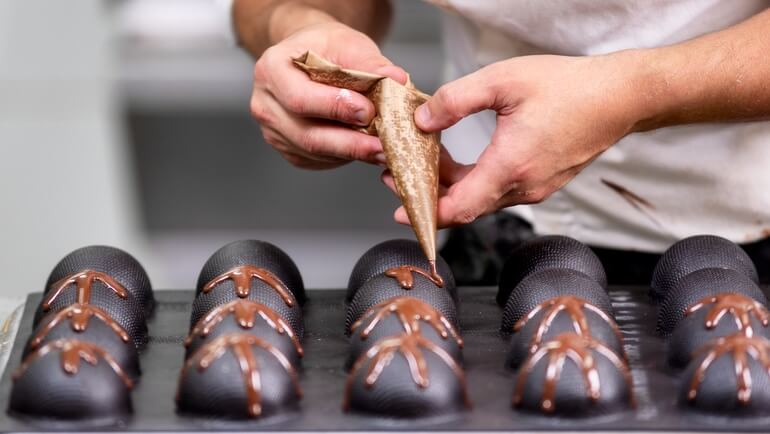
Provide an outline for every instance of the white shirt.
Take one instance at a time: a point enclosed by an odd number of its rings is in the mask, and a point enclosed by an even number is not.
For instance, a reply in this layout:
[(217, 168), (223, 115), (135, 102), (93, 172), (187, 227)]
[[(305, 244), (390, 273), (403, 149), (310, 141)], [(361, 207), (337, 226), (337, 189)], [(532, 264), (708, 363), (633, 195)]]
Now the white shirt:
[[(743, 243), (770, 236), (770, 122), (685, 125), (629, 135), (603, 154), (570, 183), (541, 204), (512, 209), (533, 222), (537, 233), (567, 235), (596, 246), (659, 252), (680, 238), (699, 233), (715, 234)], [(495, 61), (528, 54), (596, 55), (630, 48), (653, 47), (676, 43), (725, 28), (744, 20), (770, 5), (768, 0), (573, 0), (553, 1), (531, 0), (432, 0), (447, 11), (444, 29), (446, 51), (448, 56), (447, 75), (450, 80), (470, 73)], [(466, 162), (474, 160), (483, 148), (475, 145), (488, 143), (495, 126), (494, 112), (483, 112), (465, 120), (445, 133), (442, 140), (457, 159)], [(649, 204), (632, 203), (607, 184), (624, 188)]]

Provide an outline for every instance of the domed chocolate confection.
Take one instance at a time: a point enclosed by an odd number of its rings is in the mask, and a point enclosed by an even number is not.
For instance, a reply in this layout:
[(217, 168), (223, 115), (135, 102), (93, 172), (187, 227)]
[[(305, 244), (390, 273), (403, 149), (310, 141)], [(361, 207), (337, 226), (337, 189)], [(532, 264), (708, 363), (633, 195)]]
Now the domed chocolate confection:
[(461, 411), (470, 404), (467, 395), (464, 372), (457, 362), (445, 351), (419, 333), (398, 335), (382, 339), (368, 352), (356, 361), (348, 377), (343, 405), (344, 410), (390, 417), (404, 418), (429, 417)]
[(215, 280), (211, 283), (219, 282), (214, 285), (207, 286), (194, 300), (192, 309), (190, 327), (194, 327), (204, 316), (214, 309), (236, 300), (250, 300), (265, 306), (273, 311), (287, 322), (297, 337), (301, 339), (304, 333), (301, 307), (292, 294), (281, 281), (275, 278), (275, 276), (263, 269), (259, 269), (253, 274), (258, 274), (261, 278), (251, 278), (247, 277), (252, 270), (247, 266), (239, 267), (238, 276), (229, 277), (219, 281)]
[(31, 353), (50, 342), (65, 339), (75, 339), (97, 345), (113, 357), (118, 364), (135, 382), (140, 374), (139, 358), (137, 350), (129, 335), (118, 323), (99, 311), (85, 323), (80, 322), (78, 317), (75, 313), (70, 318), (65, 310), (45, 316), (30, 336), (24, 350), (23, 357), (27, 357)]
[(608, 294), (601, 285), (584, 274), (570, 269), (551, 269), (537, 272), (531, 274), (521, 281), (511, 294), (504, 308), (501, 329), (505, 333), (511, 333), (517, 321), (523, 318), (543, 303), (560, 296), (576, 296), (596, 307), (608, 315), (612, 315), (611, 301)]
[(504, 306), (513, 290), (526, 276), (542, 270), (559, 269), (569, 269), (581, 272), (598, 283), (604, 289), (607, 285), (607, 278), (601, 262), (590, 248), (576, 240), (565, 236), (541, 236), (525, 242), (513, 250), (504, 265), (500, 275), (497, 302), (500, 306)]
[(346, 334), (350, 332), (350, 328), (355, 321), (362, 317), (365, 312), (378, 304), (395, 297), (407, 296), (422, 300), (437, 310), (452, 324), (457, 328), (457, 310), (452, 298), (446, 289), (437, 287), (430, 279), (417, 272), (411, 272), (401, 276), (390, 276), (383, 274), (371, 278), (361, 287), (348, 307), (345, 325)]
[(684, 407), (692, 408), (708, 413), (717, 413), (728, 414), (732, 416), (767, 415), (770, 411), (770, 341), (760, 337), (749, 338), (739, 333), (718, 339), (703, 348), (691, 362), (684, 373), (679, 396), (680, 402)]
[(419, 333), (458, 361), (462, 359), (461, 349), (463, 342), (454, 326), (437, 310), (429, 304), (421, 300), (407, 296), (401, 296), (383, 302), (369, 309), (352, 327), (350, 353), (345, 367), (350, 368), (364, 353), (377, 344), (381, 339), (405, 333)]
[(617, 325), (612, 317), (597, 307), (578, 297), (572, 296), (560, 296), (545, 301), (516, 323), (513, 328), (515, 332), (511, 338), (511, 346), (506, 363), (508, 367), (516, 368), (542, 344), (549, 341), (566, 332), (570, 332), (591, 337), (622, 357), (624, 353), (622, 345), (622, 335)]
[(707, 268), (724, 268), (734, 270), (742, 274), (757, 284), (758, 278), (756, 269), (750, 258), (742, 248), (727, 239), (711, 235), (700, 235), (683, 239), (672, 245), (661, 257), (654, 270), (651, 285), (651, 297), (656, 301), (662, 301), (667, 293), (673, 288), (680, 279), (694, 271)]
[(12, 414), (43, 419), (78, 420), (88, 419), (105, 423), (112, 423), (123, 418), (132, 411), (130, 393), (133, 383), (128, 373), (124, 371), (113, 357), (100, 346), (80, 340), (57, 340), (47, 342), (28, 355), (15, 373), (10, 397), (9, 410)]
[[(106, 274), (116, 280), (132, 297), (146, 316), (150, 315), (155, 303), (151, 284), (147, 274), (141, 265), (133, 256), (122, 250), (113, 247), (95, 245), (77, 249), (65, 256), (54, 268), (47, 281), (45, 292), (50, 291), (54, 284), (88, 270)], [(69, 304), (74, 303), (74, 297)]]
[(667, 293), (658, 313), (657, 329), (659, 333), (665, 336), (671, 333), (684, 316), (687, 309), (708, 297), (712, 297), (722, 293), (733, 293), (746, 295), (767, 307), (767, 301), (763, 293), (754, 282), (743, 274), (734, 270), (719, 268), (709, 268), (695, 271), (680, 279), (676, 285)]
[(593, 339), (572, 333), (564, 333), (543, 344), (527, 359), (519, 370), (513, 398), (514, 407), (525, 410), (563, 416), (580, 416), (605, 415), (633, 406), (632, 381), (630, 371), (624, 360), (610, 349)]
[[(234, 271), (238, 266), (249, 266), (253, 269), (264, 269), (279, 279), (283, 284), (293, 295), (300, 305), (304, 304), (306, 298), (303, 281), (300, 273), (294, 262), (283, 250), (268, 242), (255, 240), (243, 240), (230, 243), (217, 250), (207, 261), (204, 265), (199, 276), (196, 295), (203, 291), (206, 285), (219, 278)], [(256, 275), (251, 277), (259, 279)]]
[(193, 354), (202, 346), (224, 335), (236, 333), (247, 333), (259, 337), (283, 353), (294, 366), (298, 366), (299, 360), (303, 353), (299, 338), (285, 319), (267, 306), (248, 299), (238, 299), (219, 306), (207, 313), (192, 329), (189, 335), (185, 340), (186, 352), (186, 358)]
[[(404, 239), (394, 239), (377, 244), (362, 255), (355, 265), (349, 279), (347, 288), (346, 301), (350, 302), (363, 284), (371, 278), (381, 274), (390, 269), (405, 265), (410, 265), (428, 271), (430, 270), (430, 264), (418, 242)], [(456, 302), (456, 286), (454, 277), (447, 263), (441, 256), (437, 256), (436, 261), (437, 270), (443, 281), (443, 287), (449, 290)]]
[(708, 342), (714, 339), (740, 333), (750, 337), (754, 336), (770, 338), (770, 313), (765, 306), (748, 296), (734, 293), (724, 293), (713, 296), (707, 296), (687, 308), (685, 316), (677, 325), (667, 340), (667, 360), (670, 365), (677, 368), (683, 368), (691, 359), (694, 353)]
[(219, 336), (199, 349), (186, 361), (180, 377), (177, 398), (177, 407), (180, 412), (198, 416), (208, 416), (238, 419), (267, 417), (296, 408), (301, 395), (297, 371), (285, 355), (266, 340), (249, 333), (237, 333)]
[(45, 315), (57, 314), (60, 319), (67, 318), (74, 328), (85, 329), (94, 321), (110, 318), (122, 328), (130, 337), (136, 347), (140, 348), (147, 342), (147, 327), (144, 313), (145, 311), (131, 293), (115, 278), (111, 275), (103, 272), (91, 270), (84, 270), (65, 277), (55, 282), (49, 287), (36, 311), (34, 325), (39, 325)]

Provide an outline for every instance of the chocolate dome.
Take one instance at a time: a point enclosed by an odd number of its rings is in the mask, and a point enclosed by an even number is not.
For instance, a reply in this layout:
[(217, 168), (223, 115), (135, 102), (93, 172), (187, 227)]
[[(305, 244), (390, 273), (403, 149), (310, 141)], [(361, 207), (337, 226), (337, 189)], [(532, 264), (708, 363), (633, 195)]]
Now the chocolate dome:
[[(430, 264), (418, 242), (405, 239), (395, 239), (382, 242), (372, 247), (361, 256), (352, 270), (348, 283), (346, 297), (347, 302), (351, 301), (361, 286), (372, 277), (379, 275), (392, 268), (405, 265), (411, 265), (429, 271)], [(444, 286), (456, 301), (456, 284), (452, 273), (446, 261), (439, 255), (436, 259), (437, 272), (443, 278)]]
[(80, 248), (69, 253), (56, 265), (50, 274), (44, 292), (48, 292), (54, 284), (83, 271), (90, 270), (106, 274), (110, 276), (129, 292), (145, 316), (149, 315), (153, 308), (155, 303), (151, 284), (147, 274), (141, 265), (133, 256), (122, 250), (108, 246), (95, 245)]
[[(431, 417), (461, 411), (468, 405), (464, 373), (458, 363), (448, 354), (431, 341), (418, 334), (403, 334), (379, 340), (373, 350), (358, 359), (351, 370), (346, 387), (346, 394), (343, 409), (354, 412), (397, 418)], [(425, 370), (418, 369), (421, 365)]]
[(524, 362), (517, 375), (513, 401), (516, 408), (528, 411), (565, 416), (582, 416), (605, 415), (631, 407), (633, 402), (631, 376), (625, 362), (611, 350), (594, 340), (571, 333), (564, 333), (545, 343)]
[(612, 317), (596, 307), (589, 304), (584, 300), (573, 296), (563, 296), (544, 302), (533, 315), (521, 319), (517, 324), (517, 330), (511, 337), (511, 345), (506, 362), (507, 367), (516, 368), (535, 351), (538, 346), (555, 338), (559, 335), (568, 332), (576, 333), (579, 329), (581, 335), (588, 336), (601, 343), (618, 355), (623, 357), (622, 335)]
[(446, 288), (437, 287), (432, 281), (417, 273), (413, 273), (413, 285), (411, 289), (404, 289), (397, 279), (381, 274), (370, 279), (361, 287), (348, 307), (345, 325), (346, 334), (350, 332), (351, 325), (363, 315), (366, 311), (380, 303), (395, 297), (407, 296), (422, 300), (435, 308), (453, 325), (457, 328), (457, 310), (451, 296)]
[(568, 269), (549, 269), (533, 273), (524, 278), (511, 293), (504, 308), (501, 329), (505, 333), (511, 333), (516, 322), (527, 315), (542, 303), (560, 296), (576, 296), (599, 308), (608, 315), (612, 315), (611, 301), (607, 292), (599, 283), (582, 273)]
[(708, 297), (712, 297), (722, 293), (733, 293), (745, 295), (766, 306), (767, 301), (763, 293), (753, 281), (742, 273), (734, 270), (721, 268), (708, 268), (695, 271), (680, 279), (667, 293), (660, 307), (658, 314), (657, 329), (660, 334), (669, 335), (685, 315), (685, 311), (692, 306)]
[(683, 239), (672, 245), (661, 257), (654, 270), (651, 285), (651, 297), (656, 301), (662, 301), (666, 295), (677, 283), (680, 279), (697, 270), (708, 268), (724, 268), (734, 270), (742, 274), (756, 283), (758, 282), (757, 270), (749, 257), (743, 249), (729, 240), (714, 235), (699, 235)]
[(111, 423), (127, 416), (132, 410), (130, 391), (133, 384), (128, 374), (123, 371), (112, 357), (99, 346), (79, 340), (57, 340), (48, 342), (36, 351), (29, 354), (15, 374), (9, 402), (9, 411), (14, 414), (41, 419), (74, 420), (91, 420)]
[(607, 285), (607, 278), (601, 262), (590, 248), (576, 240), (565, 236), (540, 236), (525, 242), (513, 250), (504, 265), (499, 278), (499, 288), (496, 300), (501, 307), (505, 305), (511, 293), (525, 277), (538, 271), (554, 269), (568, 269), (578, 271), (593, 279), (604, 289)]
[(301, 393), (296, 370), (285, 355), (265, 340), (248, 333), (225, 334), (202, 346), (186, 361), (179, 380), (177, 400), (177, 408), (182, 413), (198, 416), (217, 417), (234, 419), (263, 418), (296, 409)]
[(240, 266), (250, 266), (267, 270), (278, 278), (294, 296), (300, 305), (304, 303), (306, 297), (302, 277), (295, 263), (283, 250), (268, 242), (255, 240), (243, 240), (230, 243), (217, 250), (205, 263), (198, 278), (196, 294), (200, 294), (204, 287), (215, 279), (227, 273)]

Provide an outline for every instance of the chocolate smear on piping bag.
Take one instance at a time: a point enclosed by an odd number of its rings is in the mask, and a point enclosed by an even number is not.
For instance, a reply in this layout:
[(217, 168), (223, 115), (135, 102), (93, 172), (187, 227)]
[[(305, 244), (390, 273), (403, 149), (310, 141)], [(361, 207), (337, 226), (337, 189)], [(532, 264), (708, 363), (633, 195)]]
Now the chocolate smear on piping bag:
[(293, 59), (294, 64), (306, 73), (313, 81), (362, 93), (373, 102), (377, 113), (371, 124), (362, 131), (379, 137), (383, 147), (388, 167), (392, 173), (399, 197), (406, 211), (416, 236), (431, 266), (431, 275), (438, 277), (435, 265), (436, 255), (437, 208), (438, 190), (438, 173), (440, 146), (440, 135), (436, 133), (425, 133), (416, 126), (413, 118), (415, 109), (430, 97), (416, 88), (409, 80), (405, 86), (388, 77), (359, 71), (345, 69), (322, 58), (311, 51)]

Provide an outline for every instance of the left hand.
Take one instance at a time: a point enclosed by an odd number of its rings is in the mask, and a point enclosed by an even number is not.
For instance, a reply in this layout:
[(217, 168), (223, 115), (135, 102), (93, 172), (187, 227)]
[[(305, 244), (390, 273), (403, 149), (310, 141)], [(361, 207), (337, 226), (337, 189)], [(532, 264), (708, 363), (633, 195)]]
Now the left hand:
[[(474, 73), (442, 86), (429, 101), (416, 110), (415, 119), (418, 128), (431, 132), (446, 129), (468, 115), (487, 109), (497, 111), (497, 126), (491, 141), (475, 164), (466, 166), (453, 162), (444, 151), (441, 159), (438, 222), (440, 227), (467, 224), (481, 216), (512, 205), (541, 202), (566, 184), (604, 151), (634, 129), (641, 119), (646, 98), (642, 97), (638, 59), (630, 52), (620, 52), (609, 55), (586, 57), (572, 57), (547, 55), (519, 57), (492, 64)], [(393, 216), (399, 223), (408, 224), (408, 218), (402, 206)], [(393, 190), (393, 180), (386, 171), (382, 180)]]

